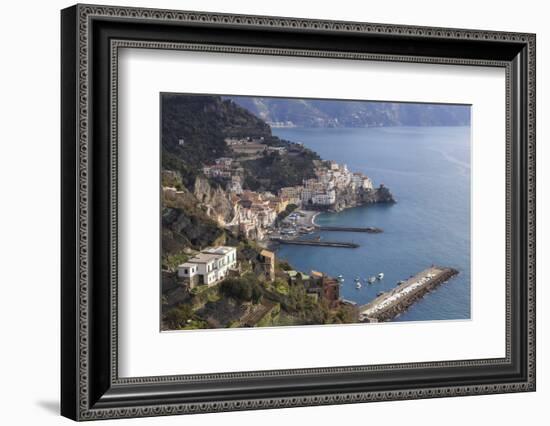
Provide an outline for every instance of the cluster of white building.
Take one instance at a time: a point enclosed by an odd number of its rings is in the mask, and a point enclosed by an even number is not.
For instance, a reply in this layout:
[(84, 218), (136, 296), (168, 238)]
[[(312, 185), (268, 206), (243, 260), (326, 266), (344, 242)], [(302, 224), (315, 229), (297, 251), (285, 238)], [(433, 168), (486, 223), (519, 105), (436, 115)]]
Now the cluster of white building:
[[(206, 177), (224, 179), (227, 183), (227, 189), (230, 194), (234, 212), (233, 220), (224, 225), (229, 227), (234, 226), (238, 228), (238, 232), (247, 238), (256, 239), (263, 239), (268, 228), (272, 226), (276, 220), (278, 214), (285, 209), (289, 202), (288, 197), (277, 196), (268, 192), (256, 192), (248, 190), (243, 190), (242, 186), (244, 171), (239, 162), (229, 157), (221, 157), (216, 159), (212, 165), (205, 165), (202, 170)], [(249, 143), (256, 140), (248, 138), (239, 139), (235, 138), (227, 138), (225, 143), (237, 145)]]
[(210, 247), (202, 251), (186, 262), (178, 266), (178, 277), (188, 282), (191, 289), (199, 285), (213, 286), (222, 280), (228, 275), (229, 271), (237, 268), (237, 256), (235, 247), (225, 246), (214, 247)]
[(206, 165), (202, 167), (203, 172), (207, 177), (214, 178), (220, 178), (229, 179), (233, 176), (243, 173), (243, 170), (239, 163), (235, 161), (229, 157), (222, 157), (215, 159), (214, 164), (210, 165)]
[(301, 199), (303, 188), (303, 186), (294, 186), (290, 187), (284, 187), (279, 190), (279, 196), (287, 200), (289, 204), (301, 205)]
[(333, 205), (336, 201), (336, 190), (333, 180), (326, 180), (320, 177), (316, 178), (308, 179), (304, 181), (301, 197), (301, 202), (303, 206), (312, 205)]
[(317, 177), (304, 180), (302, 186), (285, 187), (280, 190), (279, 195), (288, 199), (290, 203), (303, 206), (314, 205), (328, 206), (335, 204), (338, 190), (350, 189), (354, 191), (361, 189), (369, 190), (373, 188), (373, 182), (369, 177), (360, 173), (353, 173), (349, 171), (346, 165), (340, 165), (333, 161), (326, 162), (320, 161), (316, 161), (315, 176)]
[(272, 227), (277, 218), (277, 215), (285, 209), (288, 204), (288, 200), (282, 197), (278, 197), (271, 193), (267, 192), (257, 192), (246, 190), (239, 194), (232, 194), (232, 202), (235, 207), (235, 215), (233, 221), (227, 226), (237, 226), (239, 233), (247, 238), (256, 239), (263, 239), (265, 236), (265, 232), (268, 228)]
[(240, 194), (242, 191), (242, 185), (244, 170), (238, 161), (236, 161), (229, 157), (221, 157), (216, 159), (214, 164), (210, 165), (205, 165), (202, 169), (206, 177), (221, 179), (228, 181), (228, 191)]

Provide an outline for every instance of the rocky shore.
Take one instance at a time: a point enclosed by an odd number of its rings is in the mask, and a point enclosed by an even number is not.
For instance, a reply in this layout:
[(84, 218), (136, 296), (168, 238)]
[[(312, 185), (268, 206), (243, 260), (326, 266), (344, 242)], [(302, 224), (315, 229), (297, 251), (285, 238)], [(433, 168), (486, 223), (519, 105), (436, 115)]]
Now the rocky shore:
[(341, 190), (337, 191), (335, 204), (330, 206), (313, 206), (312, 208), (319, 211), (339, 212), (349, 208), (362, 206), (362, 205), (378, 203), (385, 203), (392, 204), (397, 202), (390, 190), (385, 185), (381, 185), (377, 188), (371, 189), (361, 189), (358, 191), (354, 191), (350, 189)]

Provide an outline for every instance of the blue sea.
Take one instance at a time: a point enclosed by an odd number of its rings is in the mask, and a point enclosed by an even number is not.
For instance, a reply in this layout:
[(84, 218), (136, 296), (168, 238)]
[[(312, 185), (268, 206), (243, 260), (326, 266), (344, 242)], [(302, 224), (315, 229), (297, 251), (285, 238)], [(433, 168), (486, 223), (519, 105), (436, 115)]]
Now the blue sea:
[[(287, 260), (299, 271), (319, 270), (333, 276), (341, 274), (346, 278), (340, 291), (343, 298), (363, 304), (375, 298), (378, 292), (391, 289), (399, 282), (433, 264), (458, 268), (459, 274), (414, 304), (393, 321), (469, 319), (471, 310), (470, 287), (470, 127), (387, 127), (342, 129), (283, 128), (273, 129), (275, 135), (294, 142), (301, 142), (324, 158), (346, 164), (350, 170), (362, 172), (371, 177), (377, 187), (381, 182), (389, 188), (398, 202), (392, 205), (378, 204), (353, 208), (337, 213), (322, 213), (315, 218), (318, 225), (366, 227), (381, 227), (385, 232), (378, 234), (339, 232), (320, 232), (321, 239), (356, 242), (361, 246), (355, 249), (294, 246), (281, 246), (277, 252), (279, 257)], [(382, 281), (356, 289), (354, 281), (356, 276), (364, 279), (381, 272), (386, 275)]]

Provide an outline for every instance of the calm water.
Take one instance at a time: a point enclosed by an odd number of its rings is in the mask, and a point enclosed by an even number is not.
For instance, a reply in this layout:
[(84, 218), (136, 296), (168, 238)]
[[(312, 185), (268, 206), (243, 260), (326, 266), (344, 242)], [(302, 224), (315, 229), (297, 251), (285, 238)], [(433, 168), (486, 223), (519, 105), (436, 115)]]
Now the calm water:
[[(470, 127), (394, 127), (390, 128), (345, 129), (274, 129), (274, 133), (281, 138), (302, 143), (315, 151), (323, 158), (347, 164), (352, 171), (360, 171), (370, 176), (376, 185), (383, 183), (389, 187), (398, 201), (396, 205), (371, 205), (351, 209), (338, 213), (323, 213), (315, 220), (319, 225), (372, 226), (383, 228), (384, 232), (380, 234), (321, 232), (321, 238), (327, 240), (352, 241), (361, 245), (356, 249), (345, 249), (314, 247), (282, 246), (278, 251), (279, 257), (286, 259), (297, 269), (302, 271), (319, 270), (332, 275), (344, 274), (345, 281), (341, 293), (342, 297), (363, 304), (375, 298), (377, 293), (393, 288), (399, 280), (403, 280), (433, 264), (458, 268), (460, 274), (413, 305), (394, 321), (460, 319), (468, 319), (470, 313)], [(384, 281), (356, 290), (354, 280), (357, 275), (363, 279), (384, 271)]]

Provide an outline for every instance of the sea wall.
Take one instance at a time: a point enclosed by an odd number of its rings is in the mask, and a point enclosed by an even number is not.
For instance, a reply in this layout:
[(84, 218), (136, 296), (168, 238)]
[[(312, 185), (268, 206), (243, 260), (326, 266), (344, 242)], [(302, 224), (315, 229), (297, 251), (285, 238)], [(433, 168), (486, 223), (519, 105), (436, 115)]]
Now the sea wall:
[[(439, 268), (432, 267), (418, 274), (393, 290), (378, 297), (376, 299), (360, 308), (361, 321), (366, 322), (377, 322), (388, 321), (392, 319), (405, 311), (418, 300), (422, 298), (429, 292), (459, 273), (459, 271), (453, 268)], [(403, 291), (409, 287), (411, 282), (418, 282), (418, 280), (427, 276), (431, 273), (432, 277), (413, 290)], [(389, 301), (393, 295), (401, 295), (391, 303)]]

